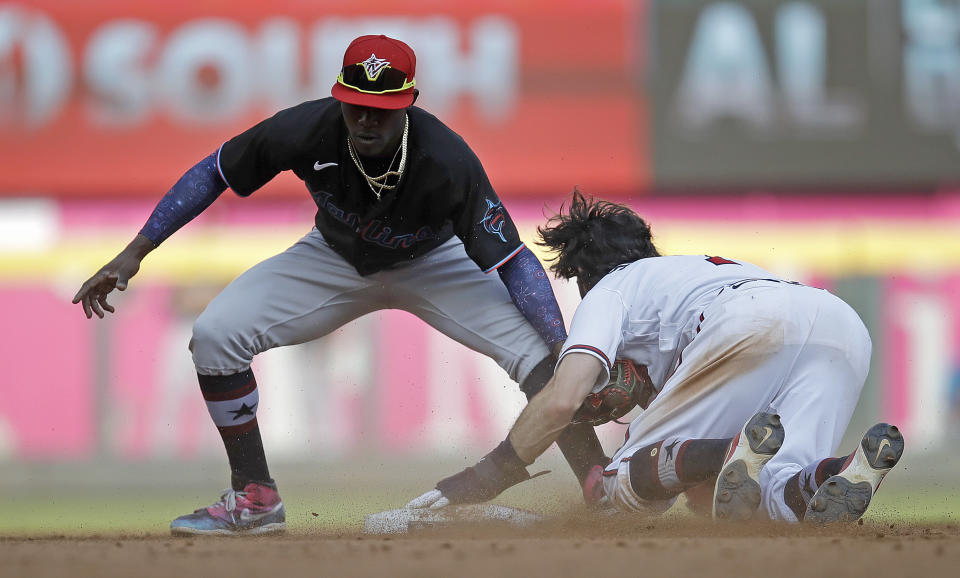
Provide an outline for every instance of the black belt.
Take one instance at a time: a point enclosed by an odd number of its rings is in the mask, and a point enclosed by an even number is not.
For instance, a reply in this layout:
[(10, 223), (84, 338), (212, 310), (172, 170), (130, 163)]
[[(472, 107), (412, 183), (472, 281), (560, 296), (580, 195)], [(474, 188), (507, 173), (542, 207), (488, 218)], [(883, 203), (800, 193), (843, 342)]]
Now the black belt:
[(761, 281), (778, 283), (782, 283), (794, 285), (801, 285), (801, 283), (793, 281), (788, 281), (779, 279), (767, 278), (752, 278), (750, 279), (745, 279), (729, 285), (733, 289), (738, 289), (743, 285), (749, 283)]
[(718, 297), (726, 288), (737, 289), (748, 283), (757, 282), (761, 281), (766, 282), (781, 283), (793, 285), (802, 285), (802, 283), (797, 282), (771, 278), (752, 278), (748, 279), (744, 279), (725, 286), (717, 293)]

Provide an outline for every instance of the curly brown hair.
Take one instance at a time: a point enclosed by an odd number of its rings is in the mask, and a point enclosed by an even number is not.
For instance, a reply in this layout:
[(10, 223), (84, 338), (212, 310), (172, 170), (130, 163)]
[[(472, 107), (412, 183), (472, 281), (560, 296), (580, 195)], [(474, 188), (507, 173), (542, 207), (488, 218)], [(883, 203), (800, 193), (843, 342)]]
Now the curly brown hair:
[(569, 279), (576, 276), (580, 284), (591, 287), (618, 266), (641, 259), (660, 255), (653, 243), (650, 226), (630, 208), (622, 205), (585, 196), (575, 187), (565, 215), (563, 204), (558, 214), (548, 219), (546, 226), (538, 227), (537, 231), (541, 239), (538, 244), (556, 253), (549, 268), (558, 277)]

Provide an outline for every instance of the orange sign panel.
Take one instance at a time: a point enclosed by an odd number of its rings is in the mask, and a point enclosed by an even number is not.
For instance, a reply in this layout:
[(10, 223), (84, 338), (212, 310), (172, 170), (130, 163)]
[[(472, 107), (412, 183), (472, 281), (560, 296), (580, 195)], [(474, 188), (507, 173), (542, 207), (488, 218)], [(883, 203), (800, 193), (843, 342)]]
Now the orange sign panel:
[[(399, 14), (394, 3), (382, 2), (357, 6), (331, 1), (278, 0), (268, 3), (179, 0), (151, 3), (90, 0), (81, 3), (44, 0), (2, 5), (0, 13), (0, 195), (118, 196), (161, 195), (184, 171), (229, 138), (276, 111), (302, 101), (328, 96), (348, 42), (359, 35), (377, 31), (406, 40), (418, 54), (419, 105), (435, 114), (467, 139), (483, 162), (494, 184), (503, 196), (566, 192), (576, 184), (606, 195), (633, 192), (648, 185), (646, 107), (638, 90), (640, 4), (631, 0), (486, 2), (482, 5), (411, 0)], [(304, 194), (297, 180), (281, 178), (268, 187), (280, 195)]]

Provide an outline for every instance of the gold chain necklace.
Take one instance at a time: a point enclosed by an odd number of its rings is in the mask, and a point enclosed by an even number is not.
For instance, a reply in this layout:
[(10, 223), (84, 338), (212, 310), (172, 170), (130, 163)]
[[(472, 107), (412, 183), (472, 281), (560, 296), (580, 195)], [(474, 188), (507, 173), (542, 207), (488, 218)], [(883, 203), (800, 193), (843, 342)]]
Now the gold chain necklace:
[[(386, 172), (381, 175), (374, 177), (369, 176), (365, 171), (356, 152), (349, 136), (347, 137), (348, 151), (353, 162), (365, 180), (378, 201), (381, 199), (382, 190), (391, 190), (395, 189), (403, 175), (407, 159), (407, 143), (409, 128), (409, 118), (405, 114), (405, 123), (400, 146), (395, 153), (389, 164)], [(392, 167), (398, 153), (400, 153), (400, 163), (397, 171), (390, 170)], [(396, 177), (396, 182), (389, 184), (387, 182), (390, 177)]]

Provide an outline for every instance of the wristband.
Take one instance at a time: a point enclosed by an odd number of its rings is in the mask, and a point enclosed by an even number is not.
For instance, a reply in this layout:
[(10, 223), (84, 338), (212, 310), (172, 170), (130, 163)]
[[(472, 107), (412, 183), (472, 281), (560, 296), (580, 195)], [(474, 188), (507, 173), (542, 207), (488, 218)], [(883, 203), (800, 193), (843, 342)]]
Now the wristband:
[(509, 471), (522, 470), (526, 473), (526, 466), (531, 465), (520, 458), (508, 437), (485, 457), (491, 460), (500, 470)]
[(508, 438), (480, 460), (475, 466), (468, 468), (457, 474), (441, 480), (436, 487), (451, 504), (483, 502), (494, 498), (507, 488), (531, 478), (526, 469), (527, 464), (520, 459)]

